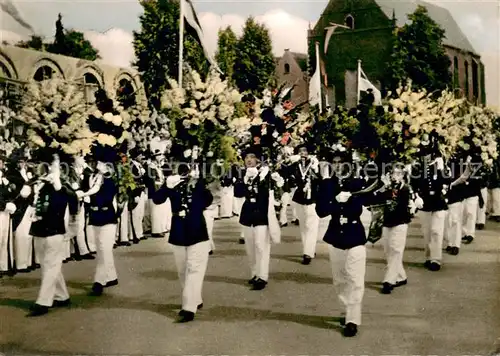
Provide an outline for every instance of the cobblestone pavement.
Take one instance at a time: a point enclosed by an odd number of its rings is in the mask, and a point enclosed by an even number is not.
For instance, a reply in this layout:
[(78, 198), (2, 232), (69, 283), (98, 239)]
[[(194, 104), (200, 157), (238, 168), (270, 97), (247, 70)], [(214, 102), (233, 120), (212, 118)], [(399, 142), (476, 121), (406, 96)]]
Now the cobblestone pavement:
[(479, 232), (473, 244), (463, 247), (458, 256), (445, 255), (443, 269), (439, 272), (430, 272), (423, 268), (424, 254), (418, 219), (410, 226), (405, 260), (409, 284), (397, 289), (392, 295), (381, 295), (379, 291), (384, 269), (383, 251), (379, 243), (368, 247), (368, 255), (363, 314), (363, 324), (357, 337), (349, 339), (343, 338), (338, 322), (340, 311), (332, 283), (326, 244), (319, 244), (317, 258), (308, 266), (300, 265), (301, 246), (297, 226), (283, 228), (283, 243), (272, 247), (270, 283), (263, 292), (250, 291), (246, 282), (249, 276), (244, 246), (238, 244), (237, 219), (216, 221), (215, 230), (216, 250), (210, 259), (204, 286), (204, 308), (192, 323), (182, 324), (173, 323), (180, 306), (180, 291), (173, 257), (165, 239), (150, 239), (132, 247), (121, 247), (115, 250), (119, 282), (118, 286), (106, 289), (104, 297), (96, 298), (86, 296), (93, 279), (95, 261), (73, 262), (64, 265), (64, 272), (73, 302), (72, 307), (53, 310), (41, 318), (25, 318), (29, 306), (36, 298), (39, 282), (39, 272), (0, 279), (0, 353), (25, 355), (50, 354), (165, 355), (169, 354), (198, 355), (218, 354), (235, 355), (319, 355), (347, 354), (354, 355), (490, 355), (499, 347), (500, 325), (500, 224), (488, 223), (485, 230)]

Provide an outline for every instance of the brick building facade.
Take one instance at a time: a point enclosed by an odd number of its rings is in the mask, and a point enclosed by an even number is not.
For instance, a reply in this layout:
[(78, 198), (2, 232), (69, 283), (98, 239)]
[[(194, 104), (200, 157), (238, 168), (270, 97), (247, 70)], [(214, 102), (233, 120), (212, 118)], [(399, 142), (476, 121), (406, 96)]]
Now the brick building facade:
[[(408, 22), (407, 15), (414, 12), (420, 4), (427, 8), (430, 17), (440, 25), (446, 32), (444, 43), (446, 50), (451, 62), (450, 70), (454, 79), (453, 85), (455, 89), (459, 89), (471, 102), (486, 104), (484, 67), (479, 56), (448, 10), (436, 5), (417, 0), (331, 0), (323, 12), (314, 29), (309, 31), (308, 40), (311, 55), (314, 55), (314, 42), (319, 41), (329, 85), (334, 93), (336, 99), (334, 104), (351, 107), (356, 104), (357, 77), (356, 72), (358, 59), (362, 61), (363, 70), (373, 84), (382, 89), (384, 88), (385, 64), (389, 61), (392, 48), (393, 31), (396, 26), (401, 27)], [(346, 29), (338, 28), (330, 39), (326, 53), (324, 53), (324, 45), (326, 29), (331, 23), (344, 24), (352, 29)]]
[(275, 73), (278, 83), (278, 87), (286, 83), (287, 86), (291, 86), (296, 85), (292, 93), (291, 101), (297, 105), (308, 101), (308, 78), (307, 71), (308, 61), (307, 54), (292, 52), (288, 49), (286, 49), (282, 57), (276, 58), (276, 64)]

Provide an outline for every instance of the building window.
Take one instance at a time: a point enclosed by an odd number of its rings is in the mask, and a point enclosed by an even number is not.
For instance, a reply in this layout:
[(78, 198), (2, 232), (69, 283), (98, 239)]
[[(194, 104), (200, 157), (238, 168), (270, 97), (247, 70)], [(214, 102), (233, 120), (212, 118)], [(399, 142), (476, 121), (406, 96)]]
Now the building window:
[(87, 103), (91, 103), (95, 102), (95, 94), (96, 92), (100, 87), (98, 79), (91, 73), (85, 73), (84, 76), (85, 97), (86, 99)]
[(52, 78), (54, 74), (54, 70), (51, 67), (47, 66), (42, 66), (36, 71), (33, 78), (34, 80), (39, 82), (50, 79)]
[(354, 17), (350, 14), (345, 17), (345, 25), (351, 29), (354, 29)]
[(473, 59), (472, 66), (472, 84), (473, 96), (474, 100), (476, 103), (479, 98), (479, 75), (478, 70), (479, 72), (479, 67), (476, 61), (474, 60)]
[(290, 65), (287, 63), (285, 63), (284, 68), (284, 72), (285, 74), (289, 74), (290, 72)]
[(458, 88), (459, 86), (459, 64), (458, 59), (455, 55), (453, 62), (453, 86), (454, 88)]
[(468, 61), (465, 61), (464, 64), (464, 69), (465, 73), (464, 80), (464, 87), (465, 97), (468, 98), (469, 96), (469, 65)]
[(135, 90), (130, 80), (124, 78), (119, 81), (119, 83), (117, 91), (117, 99), (125, 109), (126, 109), (136, 104), (136, 99)]

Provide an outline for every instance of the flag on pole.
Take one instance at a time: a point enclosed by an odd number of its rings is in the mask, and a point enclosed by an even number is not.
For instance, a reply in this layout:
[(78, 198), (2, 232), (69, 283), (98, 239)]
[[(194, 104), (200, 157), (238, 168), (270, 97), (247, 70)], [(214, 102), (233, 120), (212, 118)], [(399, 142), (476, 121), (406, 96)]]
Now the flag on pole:
[(362, 91), (367, 92), (369, 88), (373, 91), (374, 99), (374, 104), (376, 105), (380, 105), (382, 104), (382, 100), (381, 93), (368, 79), (368, 78), (362, 69), (361, 65), (361, 61), (358, 61), (358, 102), (359, 104), (360, 94)]
[(16, 6), (12, 1), (13, 0), (0, 0), (0, 9), (4, 12), (11, 16), (16, 22), (24, 28), (32, 32), (33, 33), (35, 32), (32, 26), (25, 20)]
[(316, 42), (316, 66), (315, 71), (313, 75), (310, 79), (309, 88), (309, 104), (312, 106), (319, 105), (321, 111), (322, 107), (321, 98), (321, 71), (319, 54), (319, 44), (320, 43)]
[(200, 23), (193, 5), (191, 0), (180, 0), (184, 2), (183, 6), (184, 12), (184, 17), (188, 25), (196, 32), (196, 36), (198, 41), (202, 47), (205, 55), (210, 64), (219, 72), (223, 74), (217, 63), (212, 55), (208, 52), (206, 44), (206, 39), (204, 35), (202, 27)]

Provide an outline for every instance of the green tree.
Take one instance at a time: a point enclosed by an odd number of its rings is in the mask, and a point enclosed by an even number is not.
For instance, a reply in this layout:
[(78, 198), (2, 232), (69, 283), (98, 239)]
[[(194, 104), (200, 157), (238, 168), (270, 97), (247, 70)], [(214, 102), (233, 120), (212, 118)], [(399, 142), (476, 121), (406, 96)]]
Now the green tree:
[(221, 70), (224, 74), (230, 83), (234, 83), (233, 74), (234, 76), (234, 66), (236, 61), (237, 53), (238, 39), (236, 35), (229, 25), (227, 28), (219, 30), (218, 35), (218, 49), (215, 57), (218, 64)]
[(273, 76), (275, 69), (275, 60), (272, 51), (272, 42), (270, 36), (269, 30), (263, 25), (256, 23), (253, 17), (249, 17), (245, 24), (242, 37), (239, 39), (237, 49), (237, 56), (234, 68), (234, 79), (237, 86), (241, 91), (248, 91), (260, 97), (262, 93), (267, 86), (269, 81)]
[(426, 8), (420, 5), (413, 14), (408, 15), (408, 19), (412, 22), (395, 31), (395, 35), (391, 60), (388, 69), (389, 85), (392, 90), (398, 87), (399, 82), (404, 84), (406, 80), (410, 79), (414, 88), (424, 88), (430, 92), (438, 90), (442, 90), (448, 87), (452, 88), (452, 75), (450, 69), (451, 62), (447, 56), (443, 42), (445, 35), (445, 31), (433, 20), (429, 16)]
[(32, 35), (29, 40), (25, 41), (21, 41), (16, 44), (17, 47), (29, 49), (33, 49), (39, 51), (44, 51), (46, 45), (44, 44), (42, 36)]
[[(174, 0), (142, 0), (141, 4), (144, 11), (140, 17), (141, 31), (134, 31), (134, 47), (137, 60), (135, 64), (141, 74), (147, 95), (152, 105), (157, 108), (159, 107), (161, 94), (164, 89), (168, 87), (167, 77), (177, 79), (178, 75), (179, 47), (179, 21), (180, 13), (179, 2)], [(208, 73), (209, 65), (196, 38), (187, 30), (184, 35), (184, 62), (204, 76)]]
[(58, 20), (56, 22), (56, 31), (54, 41), (52, 45), (48, 46), (48, 51), (52, 53), (64, 55), (67, 55), (68, 51), (68, 49), (66, 43), (65, 29), (62, 23), (62, 16), (59, 12), (58, 16)]

